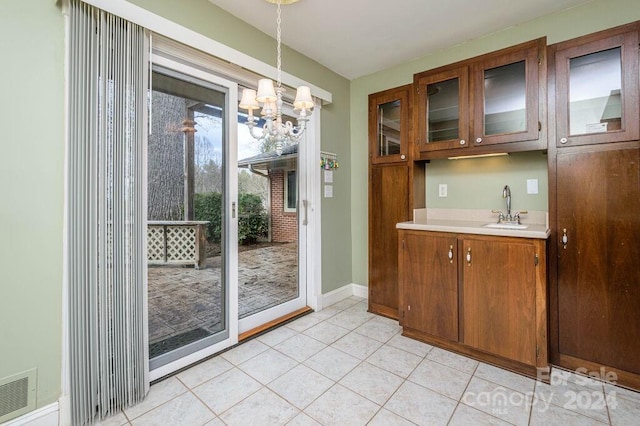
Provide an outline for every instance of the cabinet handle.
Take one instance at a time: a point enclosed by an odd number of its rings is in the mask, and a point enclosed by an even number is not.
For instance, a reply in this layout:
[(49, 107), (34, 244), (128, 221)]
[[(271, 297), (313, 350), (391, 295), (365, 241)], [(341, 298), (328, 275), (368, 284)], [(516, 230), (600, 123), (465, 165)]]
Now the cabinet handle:
[(465, 140), (461, 140), (459, 141), (460, 145), (465, 145), (466, 143), (466, 141)]
[(482, 143), (483, 139), (481, 137), (477, 137), (479, 138), (476, 138), (476, 143)]
[(563, 248), (564, 249), (566, 250), (568, 241), (567, 231), (565, 227), (563, 230), (562, 240)]
[(405, 160), (406, 158), (407, 157), (403, 154), (400, 156), (401, 160)]
[(450, 247), (448, 253), (449, 262), (452, 263), (453, 263), (453, 245), (450, 245)]
[(563, 136), (560, 140), (561, 145), (562, 144), (566, 144), (568, 142), (568, 138), (564, 137)]
[(471, 253), (471, 248), (468, 248), (466, 256), (466, 261), (467, 259), (468, 266), (471, 266), (471, 262), (472, 258)]

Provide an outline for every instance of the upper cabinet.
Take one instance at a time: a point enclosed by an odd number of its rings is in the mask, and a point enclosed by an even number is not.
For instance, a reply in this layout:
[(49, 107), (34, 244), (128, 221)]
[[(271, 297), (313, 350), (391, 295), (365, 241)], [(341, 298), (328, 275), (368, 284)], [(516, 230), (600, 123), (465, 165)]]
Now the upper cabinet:
[(404, 162), (408, 161), (409, 125), (411, 104), (410, 100), (411, 92), (411, 84), (369, 95), (369, 132), (370, 158), (372, 164), (378, 164), (398, 162)]
[(557, 147), (639, 140), (638, 79), (638, 34), (635, 27), (626, 26), (612, 31), (595, 34), (555, 45), (551, 52), (555, 51), (555, 96), (556, 120), (556, 143)]
[[(424, 159), (438, 156), (438, 152), (447, 151), (440, 156), (479, 154), (498, 151), (502, 152), (509, 151), (543, 149), (546, 145), (540, 131), (545, 92), (545, 39), (538, 39), (452, 65), (414, 75), (416, 136), (419, 158)], [(498, 148), (489, 146), (497, 144), (511, 144)]]

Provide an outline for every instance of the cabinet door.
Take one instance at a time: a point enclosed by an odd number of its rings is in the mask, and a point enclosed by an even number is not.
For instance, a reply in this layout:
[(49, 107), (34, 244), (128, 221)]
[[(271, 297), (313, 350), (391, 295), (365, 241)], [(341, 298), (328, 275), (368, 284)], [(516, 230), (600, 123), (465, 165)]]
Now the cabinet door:
[[(557, 306), (559, 353), (640, 374), (640, 321), (638, 317), (640, 307), (640, 149), (625, 149), (567, 153), (559, 153), (557, 157), (557, 236), (558, 265), (556, 293), (558, 300), (551, 306)], [(566, 234), (566, 245), (562, 239)]]
[(411, 103), (410, 104), (411, 84), (377, 93), (369, 96), (369, 134), (370, 156), (372, 164), (380, 164), (394, 162), (406, 162), (408, 153), (409, 122)]
[(433, 236), (427, 233), (403, 232), (401, 236), (400, 270), (401, 274), (401, 325), (452, 341), (458, 341), (458, 303), (457, 262), (457, 241), (455, 236)]
[(535, 315), (536, 301), (535, 295), (536, 281), (535, 261), (536, 251), (534, 245), (525, 241), (521, 242), (465, 238), (462, 243), (461, 260), (463, 312), (463, 342), (468, 346), (531, 365), (536, 365), (536, 319)]
[(473, 110), (472, 118), (473, 144), (475, 146), (534, 140), (539, 138), (539, 66), (540, 48), (538, 40), (501, 51), (497, 54), (490, 55), (474, 64), (472, 76), (471, 91)]
[(465, 148), (469, 146), (468, 140), (469, 106), (468, 83), (468, 67), (464, 66), (458, 68), (437, 72), (428, 72), (417, 74), (414, 78), (414, 84), (416, 90), (417, 132), (418, 147), (419, 151), (428, 151)]
[(369, 216), (369, 307), (371, 311), (394, 318), (398, 318), (398, 232), (396, 228), (397, 223), (409, 220), (408, 190), (409, 182), (409, 170), (407, 165), (385, 165), (370, 167)]
[(635, 140), (639, 139), (638, 96), (638, 35), (636, 30), (603, 38), (589, 38), (559, 44), (555, 55), (557, 127), (557, 146), (567, 146), (593, 144)]

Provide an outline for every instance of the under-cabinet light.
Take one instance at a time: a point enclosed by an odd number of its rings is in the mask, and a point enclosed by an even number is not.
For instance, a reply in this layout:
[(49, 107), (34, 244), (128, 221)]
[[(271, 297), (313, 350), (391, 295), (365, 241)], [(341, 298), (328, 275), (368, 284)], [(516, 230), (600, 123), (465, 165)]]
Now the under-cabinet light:
[(510, 154), (506, 153), (490, 153), (488, 154), (470, 155), (466, 156), (450, 157), (448, 157), (449, 160), (470, 159), (477, 158), (490, 157), (503, 156), (507, 156)]

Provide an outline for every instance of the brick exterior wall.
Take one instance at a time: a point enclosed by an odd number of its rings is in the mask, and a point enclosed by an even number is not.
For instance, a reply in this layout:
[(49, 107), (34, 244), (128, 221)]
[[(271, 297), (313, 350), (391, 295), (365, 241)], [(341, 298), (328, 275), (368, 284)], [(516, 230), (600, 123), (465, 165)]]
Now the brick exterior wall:
[(284, 170), (280, 169), (273, 169), (269, 171), (271, 186), (271, 234), (273, 242), (297, 242), (298, 236), (298, 224), (296, 212), (284, 212)]

